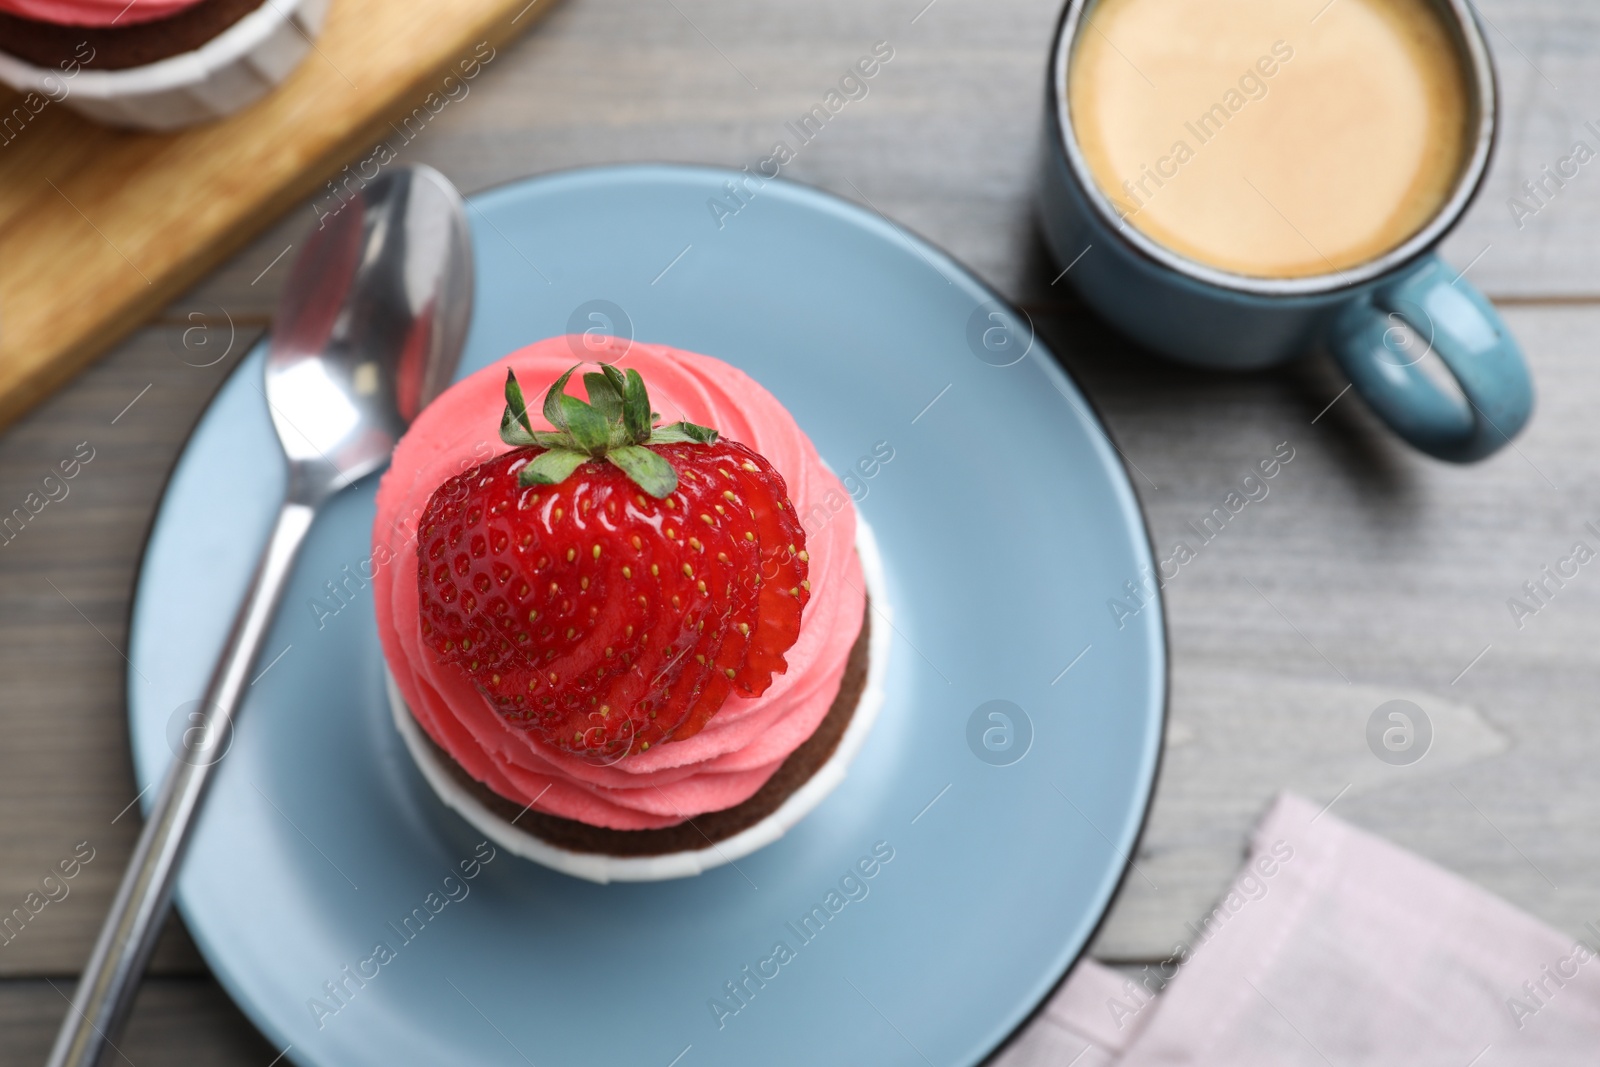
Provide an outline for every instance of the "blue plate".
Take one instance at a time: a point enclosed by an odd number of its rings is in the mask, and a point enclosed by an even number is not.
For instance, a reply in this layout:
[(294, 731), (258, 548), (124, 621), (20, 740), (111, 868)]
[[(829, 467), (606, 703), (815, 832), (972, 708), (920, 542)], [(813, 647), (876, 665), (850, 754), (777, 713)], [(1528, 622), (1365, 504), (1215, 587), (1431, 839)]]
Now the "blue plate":
[[(1003, 1041), (1050, 992), (1093, 934), (1136, 844), (1157, 767), (1165, 699), (1165, 649), (1159, 603), (1118, 620), (1107, 604), (1153, 567), (1136, 499), (1105, 431), (1028, 324), (943, 253), (857, 206), (788, 181), (729, 192), (736, 171), (631, 165), (561, 173), (495, 189), (471, 200), (480, 294), (461, 373), (544, 336), (594, 327), (714, 355), (744, 368), (781, 398), (850, 487), (881, 543), (896, 626), (883, 713), (845, 783), (784, 840), (732, 866), (671, 883), (594, 885), (560, 875), (489, 848), (430, 792), (390, 722), (369, 592), (358, 576), (368, 556), (375, 478), (338, 497), (312, 529), (180, 878), (179, 901), (190, 930), (221, 982), (263, 1032), (299, 1064), (767, 1065), (837, 1063), (973, 1065)], [(140, 786), (163, 774), (242, 594), (283, 486), (283, 468), (261, 394), (259, 349), (228, 380), (194, 432), (174, 472), (148, 542), (131, 621), (130, 725)]]

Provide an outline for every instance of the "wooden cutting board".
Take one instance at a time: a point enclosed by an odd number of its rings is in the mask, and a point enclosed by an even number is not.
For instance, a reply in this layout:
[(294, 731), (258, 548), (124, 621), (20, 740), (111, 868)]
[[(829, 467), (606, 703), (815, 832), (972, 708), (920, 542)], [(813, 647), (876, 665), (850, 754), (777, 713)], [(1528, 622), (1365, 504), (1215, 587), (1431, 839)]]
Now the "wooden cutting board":
[[(492, 50), (541, 16), (553, 0), (332, 0), (322, 32), (302, 65), (268, 97), (221, 122), (170, 134), (134, 133), (96, 125), (52, 103), (0, 148), (0, 427), (9, 423), (175, 297), (293, 205), (322, 187), (332, 209), (338, 202), (323, 184), (434, 93), (461, 92), (447, 74), (492, 72)], [(0, 116), (11, 114), (19, 99), (0, 86)]]

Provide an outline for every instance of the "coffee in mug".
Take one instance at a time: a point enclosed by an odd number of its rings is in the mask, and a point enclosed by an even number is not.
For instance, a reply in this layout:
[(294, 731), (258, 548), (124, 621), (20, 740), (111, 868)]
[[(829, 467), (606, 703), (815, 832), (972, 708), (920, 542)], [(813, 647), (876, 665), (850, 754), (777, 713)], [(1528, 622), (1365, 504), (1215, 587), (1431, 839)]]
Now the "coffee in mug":
[(1380, 257), (1422, 230), (1448, 201), (1471, 154), (1475, 121), (1468, 72), (1447, 24), (1428, 0), (1105, 0), (1090, 7), (1069, 69), (1067, 104), (1087, 168), (1124, 221), (1175, 253), (1226, 272), (1264, 278), (1300, 278), (1341, 272)]

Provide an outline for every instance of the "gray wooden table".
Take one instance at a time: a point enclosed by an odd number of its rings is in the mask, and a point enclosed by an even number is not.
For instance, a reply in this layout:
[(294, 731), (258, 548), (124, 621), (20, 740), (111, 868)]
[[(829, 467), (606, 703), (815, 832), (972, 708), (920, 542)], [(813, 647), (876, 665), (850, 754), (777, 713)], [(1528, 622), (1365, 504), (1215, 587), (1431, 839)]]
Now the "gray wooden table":
[[(1059, 0), (845, 0), (799, 5), (718, 0), (568, 0), (522, 41), (501, 50), (465, 100), (447, 107), (402, 156), (438, 167), (468, 191), (563, 167), (635, 159), (750, 164), (875, 41), (892, 42), (895, 60), (792, 166), (792, 176), (872, 206), (945, 248), (1026, 308), (1098, 405), (1131, 465), (1157, 547), (1165, 550), (1281, 441), (1296, 451), (1267, 498), (1239, 515), (1168, 588), (1173, 696), (1166, 756), (1139, 862), (1092, 950), (1113, 963), (1162, 959), (1234, 872), (1248, 827), (1274, 792), (1290, 788), (1474, 881), (1571, 935), (1600, 916), (1600, 562), (1586, 567), (1519, 628), (1506, 603), (1581, 539), (1600, 549), (1600, 463), (1600, 366), (1594, 338), (1600, 326), (1600, 163), (1592, 163), (1519, 228), (1506, 200), (1580, 138), (1600, 148), (1584, 121), (1600, 117), (1600, 11), (1577, 0), (1481, 0), (1502, 81), (1504, 134), (1489, 186), (1445, 250), (1499, 304), (1522, 340), (1539, 383), (1539, 412), (1516, 446), (1471, 469), (1447, 467), (1412, 454), (1378, 429), (1323, 359), (1249, 377), (1200, 374), (1155, 361), (1105, 329), (1053, 280), (1031, 219), (1045, 61)], [(137, 831), (123, 698), (128, 601), (143, 537), (170, 464), (209, 396), (267, 319), (287, 258), (314, 218), (302, 207), (0, 439), (0, 510), (20, 504), (57, 462), (94, 451), (69, 488), (0, 549), (0, 905), (8, 913), (81, 841), (94, 853), (70, 889), (0, 950), (0, 1064), (40, 1063)], [(277, 1055), (223, 995), (177, 923), (165, 938), (121, 1049), (131, 1064), (268, 1064)], [(1365, 721), (1377, 705), (1401, 697), (1424, 707), (1437, 735), (1427, 759), (1409, 767), (1386, 766), (1366, 748)]]

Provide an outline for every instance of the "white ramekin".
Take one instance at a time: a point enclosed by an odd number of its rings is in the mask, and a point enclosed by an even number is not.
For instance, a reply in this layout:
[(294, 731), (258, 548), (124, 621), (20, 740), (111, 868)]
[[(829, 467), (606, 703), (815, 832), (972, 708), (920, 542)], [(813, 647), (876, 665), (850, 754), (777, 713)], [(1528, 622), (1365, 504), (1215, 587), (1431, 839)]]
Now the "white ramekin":
[(324, 19), (328, 0), (264, 0), (262, 5), (195, 50), (141, 66), (117, 70), (82, 69), (70, 77), (55, 69), (35, 67), (0, 50), (0, 80), (23, 94), (31, 92), (56, 101), (92, 119), (110, 125), (149, 130), (171, 130), (224, 117), (259, 99), (284, 79), (306, 55)]

